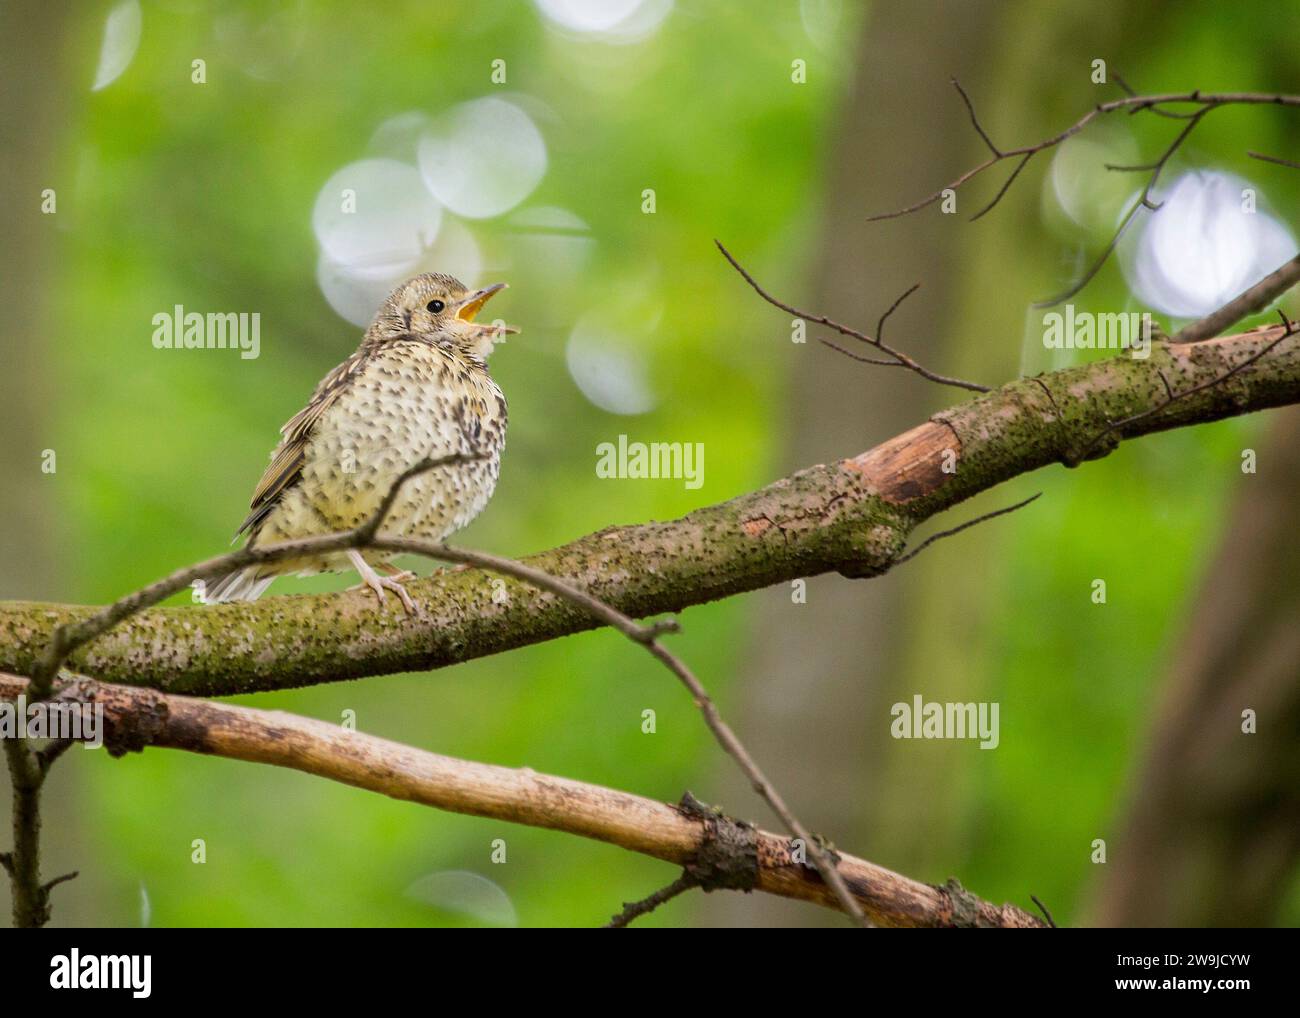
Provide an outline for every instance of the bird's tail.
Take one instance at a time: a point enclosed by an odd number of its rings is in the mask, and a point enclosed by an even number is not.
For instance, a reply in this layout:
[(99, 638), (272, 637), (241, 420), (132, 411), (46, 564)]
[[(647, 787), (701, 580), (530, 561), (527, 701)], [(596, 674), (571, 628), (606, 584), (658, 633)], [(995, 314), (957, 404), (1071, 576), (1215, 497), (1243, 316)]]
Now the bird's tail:
[(227, 573), (206, 584), (202, 594), (204, 603), (213, 604), (234, 601), (254, 601), (263, 593), (276, 577), (276, 573), (264, 571), (264, 566), (253, 565)]

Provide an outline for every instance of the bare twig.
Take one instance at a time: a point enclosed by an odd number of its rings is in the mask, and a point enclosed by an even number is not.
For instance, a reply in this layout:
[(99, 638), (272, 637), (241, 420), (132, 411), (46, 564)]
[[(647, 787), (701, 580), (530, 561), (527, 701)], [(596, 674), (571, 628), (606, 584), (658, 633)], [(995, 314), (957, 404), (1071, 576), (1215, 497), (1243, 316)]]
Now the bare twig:
[(199, 580), (207, 580), (247, 565), (282, 561), (300, 554), (357, 548), (369, 543), (387, 517), (401, 487), (412, 477), (443, 466), (458, 464), (482, 458), (475, 454), (454, 454), (435, 458), (426, 458), (405, 471), (390, 488), (374, 513), (358, 527), (346, 532), (258, 547), (248, 546), (177, 571), (158, 581), (121, 598), (82, 621), (58, 626), (32, 673), (34, 699), (46, 697), (59, 667), (75, 651), (144, 608), (154, 605)]
[[(818, 338), (823, 344), (854, 359), (884, 366), (905, 368), (933, 382), (977, 392), (990, 392), (989, 387), (936, 373), (924, 367), (908, 355), (884, 343), (880, 336), (873, 337), (823, 316), (802, 311), (778, 299), (765, 290), (743, 266), (736, 260), (720, 241), (715, 239), (715, 244), (726, 259), (742, 277), (764, 300), (794, 317), (826, 327), (875, 347), (894, 360), (879, 360), (860, 357), (827, 340)], [(921, 285), (917, 283), (902, 294), (882, 317), (881, 325), (904, 299)]]
[(1252, 158), (1262, 161), (1284, 166), (1295, 169), (1300, 169), (1300, 162), (1295, 161), (1253, 151), (1248, 151), (1247, 155)]
[(959, 94), (967, 109), (972, 125), (987, 146), (994, 157), (1001, 158), (1003, 154), (993, 142), (980, 123), (972, 102), (966, 92), (957, 79), (954, 77), (949, 80)]
[(1031, 895), (1031, 899), (1043, 914), (1050, 928), (1058, 928), (1050, 912), (1043, 902), (1035, 895)]
[(1157, 211), (1162, 205), (1152, 200), (1151, 194), (1167, 162), (1186, 140), (1205, 114), (1214, 107), (1207, 107), (1198, 111), (1188, 119), (1184, 127), (1154, 163), (1131, 166), (1106, 165), (1108, 170), (1121, 171), (1144, 171), (1150, 174), (1142, 190), (1126, 210), (1106, 247), (1083, 276), (1063, 292), (1051, 298), (1033, 303), (1035, 308), (1045, 308), (1061, 303), (1076, 295), (1097, 275), (1117, 246), (1140, 210)]
[(1042, 492), (1039, 492), (1013, 505), (989, 512), (970, 520), (950, 529), (939, 532), (929, 537), (913, 550), (896, 558), (894, 565), (897, 566), (908, 562), (937, 541), (953, 536), (981, 523), (1016, 511), (1026, 506), (1041, 497)]
[(625, 928), (634, 920), (653, 911), (661, 905), (698, 885), (689, 875), (684, 873), (671, 883), (639, 901), (625, 903), (623, 910), (608, 921), (603, 928)]
[[(1079, 133), (1097, 118), (1119, 110), (1165, 112), (1164, 106), (1190, 103), (1205, 109), (1229, 105), (1265, 105), (1300, 106), (1300, 96), (1276, 94), (1246, 93), (1202, 93), (1198, 91), (1142, 96), (1133, 95), (1099, 104), (1064, 130), (1035, 144), (997, 151), (983, 162), (969, 169), (935, 192), (908, 206), (867, 217), (869, 222), (896, 218), (913, 213), (941, 200), (947, 191), (954, 191), (1003, 160), (1030, 156), (1055, 147)], [(1192, 119), (1193, 113), (1180, 118)]]
[[(793, 486), (789, 480), (669, 524), (608, 530), (539, 557), (545, 572), (580, 577), (583, 590), (599, 585), (600, 601), (643, 616), (830, 569), (854, 575), (873, 575), (890, 569), (911, 526), (1006, 479), (1052, 462), (1079, 462), (1074, 434), (1083, 426), (1108, 427), (1103, 406), (1152, 407), (1148, 390), (1162, 375), (1162, 360), (1180, 348), (1171, 347), (1149, 366), (1127, 359), (1097, 362), (1035, 379), (1052, 398), (1045, 408), (1026, 398), (1023, 381), (955, 408), (854, 458), (808, 469)], [(103, 653), (88, 655), (83, 665), (128, 682), (201, 691), (210, 695), (290, 686), (400, 670), (423, 669), (590, 628), (568, 599), (522, 593), (507, 607), (494, 606), (494, 626), (465, 606), (463, 589), (434, 621), (394, 619), (382, 659), (367, 657), (367, 635), (343, 636), (312, 626), (316, 615), (352, 610), (349, 595), (272, 599), (276, 605), (223, 606), (211, 612), (222, 623), (214, 630), (203, 625), (204, 614), (186, 610), (143, 614), (127, 640)], [(1300, 370), (1292, 353), (1279, 353), (1274, 365), (1243, 373), (1232, 402), (1205, 398), (1204, 389), (1222, 381), (1214, 361), (1259, 360), (1270, 346), (1257, 331), (1199, 344), (1206, 356), (1176, 355), (1189, 382), (1173, 416), (1150, 423), (1133, 413), (1122, 438), (1300, 401)], [(102, 609), (88, 616), (58, 605), (0, 605), (0, 664), (26, 671), (36, 663), (27, 647), (63, 624), (75, 635), (95, 618), (94, 632), (199, 579), (245, 564), (319, 550), (336, 536), (238, 552), (185, 569), (127, 599), (126, 608)], [(233, 619), (257, 620), (272, 615), (294, 620), (319, 637), (289, 646), (270, 641), (276, 668), (269, 677), (243, 667), (226, 631)], [(704, 533), (718, 534), (691, 560), (690, 584), (676, 570), (683, 549)], [(638, 570), (611, 575), (604, 566), (613, 549), (642, 563)], [(476, 582), (463, 574), (429, 582), (424, 608), (438, 607), (439, 584)], [(955, 453), (955, 464), (997, 464), (994, 470), (944, 469)], [(179, 680), (168, 669), (178, 654), (189, 663)], [(21, 849), (10, 855), (9, 870), (23, 862)], [(22, 748), (7, 740), (11, 764)], [(322, 673), (322, 650), (336, 671)], [(165, 661), (148, 648), (166, 647)], [(809, 505), (823, 506), (810, 518)]]
[[(66, 875), (44, 884), (40, 882), (40, 792), (50, 768), (72, 743), (66, 739), (55, 740), (40, 751), (30, 749), (22, 739), (4, 739), (12, 786), (14, 847), (6, 866), (13, 890), (13, 920), (16, 927), (44, 926), (50, 916), (49, 897), (51, 888), (77, 874)], [(182, 570), (160, 582), (118, 600), (85, 620), (57, 627), (32, 671), (30, 698), (37, 701), (48, 697), (60, 667), (70, 654), (140, 610), (157, 603), (197, 579), (208, 579), (228, 569), (259, 561), (274, 561), (260, 550), (248, 547), (188, 570)], [(440, 466), (481, 458), (476, 455), (457, 454), (433, 459), (428, 457), (405, 472), (389, 490), (375, 513), (361, 526), (323, 547), (354, 547), (371, 539), (385, 520), (401, 486), (411, 477)]]
[(735, 760), (754, 788), (795, 836), (804, 840), (822, 877), (840, 899), (847, 914), (863, 926), (866, 922), (828, 854), (804, 827), (729, 726), (725, 723), (702, 683), (680, 659), (657, 641), (666, 626), (641, 624), (575, 586), (522, 563), (481, 552), (456, 549), (433, 542), (382, 537), (378, 534), (402, 486), (412, 477), (471, 457), (459, 455), (423, 459), (395, 479), (372, 517), (350, 531), (253, 548), (245, 548), (177, 572), (113, 603), (83, 622), (58, 627), (37, 668), (43, 684), (33, 675), (32, 687), (47, 696), (53, 677), (69, 654), (142, 609), (160, 601), (197, 580), (205, 580), (251, 563), (279, 561), (305, 554), (356, 548), (412, 553), (483, 568), (515, 578), (566, 599), (643, 646), (677, 676), (687, 688), (720, 746)]
[(46, 773), (55, 762), (75, 743), (73, 739), (63, 738), (53, 740), (42, 749), (36, 752), (36, 757), (42, 773)]
[(643, 646), (669, 669), (688, 688), (706, 724), (723, 750), (736, 761), (757, 794), (764, 800), (792, 834), (806, 843), (817, 869), (842, 902), (845, 912), (861, 924), (865, 921), (830, 857), (795, 815), (719, 712), (704, 686), (682, 660), (656, 640), (660, 630), (639, 623), (620, 611), (566, 582), (517, 561), (477, 551), (472, 551), (420, 540), (377, 538), (368, 545), (379, 550), (419, 554), (449, 562), (465, 564), (510, 576), (565, 598)]
[(1300, 254), (1289, 261), (1212, 313), (1180, 330), (1170, 341), (1176, 343), (1192, 343), (1218, 336), (1243, 318), (1260, 311), (1300, 281)]
[[(1082, 278), (1064, 292), (1050, 299), (1036, 303), (1035, 307), (1048, 307), (1069, 299), (1082, 290), (1098, 273), (1140, 211), (1156, 211), (1161, 206), (1152, 200), (1152, 193), (1165, 166), (1209, 110), (1225, 106), (1263, 104), (1300, 107), (1300, 96), (1256, 93), (1203, 93), (1199, 91), (1142, 96), (1135, 94), (1123, 79), (1112, 74), (1112, 78), (1127, 93), (1125, 97), (1100, 104), (1061, 132), (1033, 144), (1011, 149), (1001, 149), (994, 144), (980, 122), (971, 98), (954, 78), (953, 83), (967, 109), (973, 126), (990, 151), (988, 158), (921, 200), (898, 209), (868, 217), (868, 222), (892, 219), (911, 214), (939, 201), (994, 166), (1007, 160), (1018, 160), (1011, 173), (991, 200), (972, 217), (972, 221), (980, 219), (999, 203), (1035, 154), (1055, 148), (1084, 129), (1097, 118), (1120, 110), (1133, 114), (1144, 111), (1185, 122), (1183, 128), (1155, 162), (1136, 166), (1107, 166), (1109, 170), (1149, 172), (1150, 176), (1139, 195), (1125, 212), (1107, 245)], [(1300, 168), (1299, 164), (1251, 153), (1255, 157)], [(1165, 107), (1191, 104), (1196, 108), (1190, 111), (1171, 110)]]
[[(1146, 107), (1153, 114), (1172, 119), (1188, 119), (1196, 113), (1186, 113), (1164, 110), (1158, 107)], [(1138, 97), (1137, 91), (1131, 87), (1124, 78), (1112, 69), (1110, 73), (1111, 79), (1130, 97)], [(1135, 106), (1129, 110), (1127, 115), (1132, 116), (1143, 111), (1143, 107)]]

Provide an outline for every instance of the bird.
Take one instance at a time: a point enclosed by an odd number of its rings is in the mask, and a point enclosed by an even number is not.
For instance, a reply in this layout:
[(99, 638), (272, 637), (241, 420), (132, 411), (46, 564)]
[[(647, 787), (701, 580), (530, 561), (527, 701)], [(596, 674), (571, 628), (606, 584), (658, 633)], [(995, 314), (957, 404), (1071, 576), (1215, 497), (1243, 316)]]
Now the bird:
[[(503, 335), (519, 330), (501, 323), (477, 323), (474, 316), (507, 284), (497, 283), (475, 291), (450, 275), (424, 272), (402, 283), (384, 300), (355, 352), (323, 377), (305, 407), (283, 424), (279, 443), (252, 496), (249, 511), (234, 538), (248, 534), (246, 548), (344, 531), (370, 520), (402, 474), (426, 460), (461, 455), (472, 457), (411, 476), (400, 488), (377, 535), (439, 542), (474, 519), (488, 503), (498, 479), (507, 423), (507, 402), (487, 368), (487, 358)], [(219, 576), (200, 590), (203, 603), (257, 600), (276, 577), (355, 569), (382, 607), (387, 591), (396, 594), (408, 614), (419, 614), (402, 581), (414, 575), (392, 566), (393, 553), (361, 548), (246, 566)]]

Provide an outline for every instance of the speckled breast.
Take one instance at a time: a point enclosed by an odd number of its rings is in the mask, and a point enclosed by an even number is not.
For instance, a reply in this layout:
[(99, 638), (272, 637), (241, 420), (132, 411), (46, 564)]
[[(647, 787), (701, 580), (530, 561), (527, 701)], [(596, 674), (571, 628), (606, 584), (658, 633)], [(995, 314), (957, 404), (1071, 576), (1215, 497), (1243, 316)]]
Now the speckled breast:
[(497, 483), (508, 415), (504, 396), (483, 364), (469, 362), (456, 352), (418, 340), (394, 342), (376, 356), (315, 429), (304, 469), (304, 490), (311, 491), (312, 510), (329, 519), (332, 529), (352, 527), (373, 515), (381, 499), (402, 472), (426, 456), (436, 457), (457, 453), (482, 455), (482, 460), (436, 468), (406, 482), (383, 527), (384, 535), (440, 540), (471, 521), (485, 507)]

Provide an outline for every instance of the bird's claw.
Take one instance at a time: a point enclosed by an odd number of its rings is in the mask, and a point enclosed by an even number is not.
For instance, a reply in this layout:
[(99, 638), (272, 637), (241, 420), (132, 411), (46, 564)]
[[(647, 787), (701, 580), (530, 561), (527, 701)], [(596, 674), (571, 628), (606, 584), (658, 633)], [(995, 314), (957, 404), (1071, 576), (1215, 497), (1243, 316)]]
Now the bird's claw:
[(399, 571), (392, 576), (381, 576), (370, 566), (356, 550), (352, 549), (347, 554), (363, 580), (363, 585), (374, 592), (381, 607), (385, 601), (385, 590), (390, 590), (398, 595), (408, 615), (416, 616), (420, 614), (415, 603), (397, 577), (405, 578), (414, 574)]
[(397, 594), (402, 603), (405, 610), (409, 615), (418, 615), (419, 611), (413, 600), (400, 582), (391, 577), (374, 576), (374, 579), (366, 579), (365, 586), (374, 591), (381, 606), (385, 602), (385, 590), (390, 590)]

